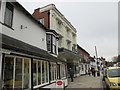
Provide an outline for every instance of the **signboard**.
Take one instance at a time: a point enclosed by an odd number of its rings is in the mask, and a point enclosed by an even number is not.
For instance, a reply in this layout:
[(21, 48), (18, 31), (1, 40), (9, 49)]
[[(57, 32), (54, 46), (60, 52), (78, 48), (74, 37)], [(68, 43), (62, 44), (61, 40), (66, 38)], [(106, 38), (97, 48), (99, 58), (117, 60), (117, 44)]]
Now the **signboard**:
[(57, 81), (57, 85), (59, 86), (63, 85), (63, 82), (61, 81)]

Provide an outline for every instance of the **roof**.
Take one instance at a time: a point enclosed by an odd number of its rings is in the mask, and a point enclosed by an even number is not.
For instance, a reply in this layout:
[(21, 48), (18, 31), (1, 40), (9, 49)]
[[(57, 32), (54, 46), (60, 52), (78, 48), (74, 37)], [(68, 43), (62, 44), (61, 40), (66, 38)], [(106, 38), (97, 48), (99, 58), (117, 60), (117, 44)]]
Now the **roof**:
[(2, 43), (2, 48), (5, 49), (11, 50), (17, 52), (23, 53), (29, 55), (39, 57), (40, 59), (44, 59), (48, 61), (57, 62), (65, 62), (61, 60), (56, 57), (55, 57), (51, 55), (46, 51), (34, 46), (33, 46), (21, 41), (8, 36), (0, 33), (0, 38), (2, 38), (2, 42), (0, 42), (1, 45)]
[(87, 51), (77, 44), (77, 48), (78, 48), (85, 52), (89, 55), (90, 55)]
[[(44, 9), (42, 8), (47, 8), (46, 12), (48, 10), (52, 10), (56, 11), (56, 13), (60, 16), (61, 16), (62, 19), (65, 20), (65, 21), (69, 26), (75, 30), (76, 33), (77, 31), (73, 25), (66, 19), (68, 18), (64, 18), (66, 17), (56, 8), (55, 4), (49, 4), (40, 8), (35, 9), (35, 10)], [(48, 9), (48, 7), (49, 7), (49, 8)]]
[(36, 19), (23, 7), (20, 3), (16, 1), (17, 2), (9, 2), (12, 4), (16, 6), (18, 7), (16, 8), (19, 8), (22, 12), (23, 10), (24, 15), (25, 14), (31, 19), (36, 22), (39, 26), (45, 30), (47, 30), (47, 28)]

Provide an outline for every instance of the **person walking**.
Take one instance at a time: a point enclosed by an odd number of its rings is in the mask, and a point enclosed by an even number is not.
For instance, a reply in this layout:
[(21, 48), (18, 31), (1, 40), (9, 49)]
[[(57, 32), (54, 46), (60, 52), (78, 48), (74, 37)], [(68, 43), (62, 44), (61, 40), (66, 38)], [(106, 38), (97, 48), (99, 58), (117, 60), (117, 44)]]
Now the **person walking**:
[(96, 75), (96, 70), (94, 68), (93, 71), (92, 70), (93, 73), (94, 78)]
[(92, 75), (93, 77), (93, 69), (95, 68), (91, 68)]
[(91, 69), (89, 67), (88, 71), (89, 77), (91, 74)]
[(71, 80), (71, 82), (73, 82), (74, 72), (72, 69), (72, 68), (69, 69), (69, 73)]

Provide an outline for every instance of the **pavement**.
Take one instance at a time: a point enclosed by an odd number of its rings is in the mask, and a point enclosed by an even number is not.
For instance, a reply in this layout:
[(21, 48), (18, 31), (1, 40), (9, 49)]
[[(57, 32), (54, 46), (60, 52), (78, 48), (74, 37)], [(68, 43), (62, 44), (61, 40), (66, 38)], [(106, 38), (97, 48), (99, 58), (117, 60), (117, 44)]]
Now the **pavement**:
[(85, 76), (81, 76), (74, 78), (74, 82), (69, 82), (68, 87), (65, 89), (68, 90), (66, 89), (70, 90), (67, 88), (82, 88), (80, 89), (84, 88), (87, 88), (91, 90), (91, 89), (95, 89), (96, 90), (96, 89), (103, 90), (102, 76), (97, 77), (99, 76), (97, 76), (95, 77), (87, 75), (83, 75)]

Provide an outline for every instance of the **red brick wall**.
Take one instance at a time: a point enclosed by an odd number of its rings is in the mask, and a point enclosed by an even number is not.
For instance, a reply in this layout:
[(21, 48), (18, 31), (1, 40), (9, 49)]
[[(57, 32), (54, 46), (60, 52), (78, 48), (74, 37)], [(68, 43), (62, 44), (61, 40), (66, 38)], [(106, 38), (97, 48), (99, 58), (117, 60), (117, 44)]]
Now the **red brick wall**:
[(83, 56), (90, 57), (89, 54), (88, 54), (84, 51), (82, 49), (78, 48), (78, 52)]
[(49, 21), (49, 11), (46, 11), (41, 13), (39, 10), (40, 9), (36, 9), (32, 15), (33, 16), (37, 19), (39, 19), (44, 18), (45, 22), (44, 20), (44, 26), (47, 28), (49, 28), (49, 24), (50, 26)]

